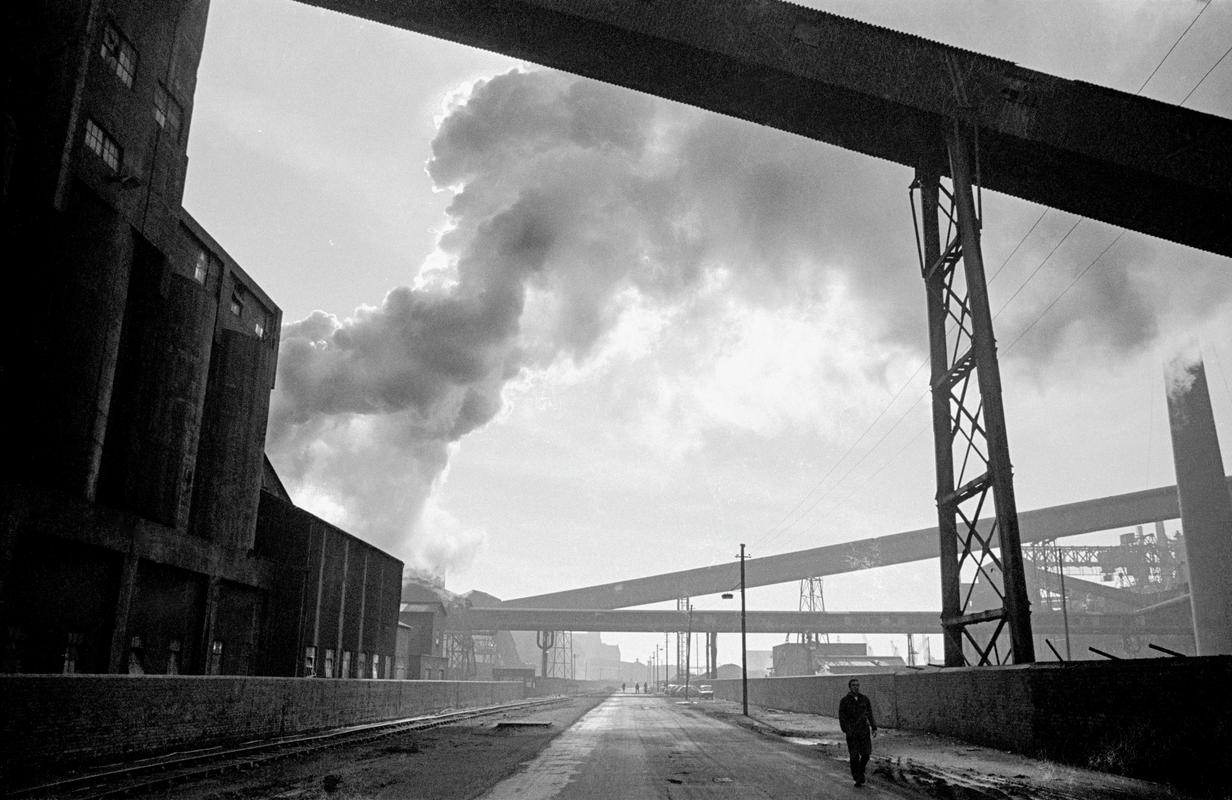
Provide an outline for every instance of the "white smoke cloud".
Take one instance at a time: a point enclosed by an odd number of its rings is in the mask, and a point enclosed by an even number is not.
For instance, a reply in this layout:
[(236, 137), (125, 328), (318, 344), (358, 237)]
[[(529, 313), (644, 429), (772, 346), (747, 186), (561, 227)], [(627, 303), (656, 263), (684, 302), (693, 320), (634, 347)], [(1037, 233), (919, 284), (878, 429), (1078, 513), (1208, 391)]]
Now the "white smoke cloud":
[[(786, 312), (790, 336), (756, 330), (714, 358), (714, 374), (691, 392), (715, 398), (713, 420), (762, 430), (780, 423), (757, 417), (768, 403), (791, 404), (812, 376), (773, 366), (800, 351), (812, 325), (817, 332), (816, 364), (836, 374), (836, 390), (814, 396), (838, 403), (846, 379), (866, 387), (887, 382), (893, 360), (922, 347), (924, 305), (909, 232), (899, 241), (906, 204), (885, 199), (905, 195), (908, 174), (817, 143), (560, 73), (515, 71), (478, 82), (452, 103), (439, 125), (427, 170), (437, 186), (452, 192), (447, 229), (412, 286), (391, 290), (379, 306), (362, 308), (346, 319), (320, 311), (285, 327), (267, 447), (292, 492), (306, 506), (420, 566), (440, 570), (474, 559), (487, 533), (467, 530), (428, 500), (447, 467), (451, 446), (501, 413), (503, 388), (526, 371), (578, 370), (609, 357), (615, 344), (646, 350), (673, 326), (697, 338), (730, 321)], [(1082, 316), (1060, 317), (1022, 350), (1044, 358), (1069, 327), (1085, 324), (1115, 347), (1138, 347), (1153, 336), (1154, 307), (1146, 301), (1136, 253), (1082, 288)], [(787, 377), (735, 389), (742, 374), (761, 363)], [(799, 407), (798, 416), (825, 417), (825, 409)], [(845, 320), (859, 317), (861, 330), (843, 331)], [(855, 379), (841, 377), (848, 368), (866, 371)]]

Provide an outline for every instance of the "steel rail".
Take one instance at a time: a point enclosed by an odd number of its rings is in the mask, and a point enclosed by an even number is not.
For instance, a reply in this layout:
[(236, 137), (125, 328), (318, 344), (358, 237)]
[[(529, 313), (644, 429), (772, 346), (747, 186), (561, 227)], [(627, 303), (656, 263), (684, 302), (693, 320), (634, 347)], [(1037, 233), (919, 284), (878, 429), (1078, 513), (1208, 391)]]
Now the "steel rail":
[(285, 736), (223, 748), (211, 748), (189, 754), (177, 753), (145, 760), (121, 767), (16, 789), (4, 796), (12, 798), (71, 797), (77, 800), (118, 797), (163, 789), (173, 784), (187, 782), (228, 771), (247, 769), (281, 759), (300, 756), (331, 748), (355, 745), (403, 732), (425, 730), (477, 718), (526, 709), (558, 704), (567, 700), (564, 695), (549, 698), (462, 710), (440, 714), (369, 723), (310, 734)]

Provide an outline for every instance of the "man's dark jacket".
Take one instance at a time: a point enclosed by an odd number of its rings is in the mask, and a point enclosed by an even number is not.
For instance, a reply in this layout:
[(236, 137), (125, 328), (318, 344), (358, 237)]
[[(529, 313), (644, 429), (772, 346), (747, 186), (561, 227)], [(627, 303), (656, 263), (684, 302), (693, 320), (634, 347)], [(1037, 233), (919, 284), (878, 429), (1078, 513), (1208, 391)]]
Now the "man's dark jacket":
[(870, 702), (867, 696), (862, 694), (854, 695), (849, 693), (840, 700), (839, 713), (839, 721), (842, 732), (849, 734), (867, 733), (871, 730), (877, 730)]

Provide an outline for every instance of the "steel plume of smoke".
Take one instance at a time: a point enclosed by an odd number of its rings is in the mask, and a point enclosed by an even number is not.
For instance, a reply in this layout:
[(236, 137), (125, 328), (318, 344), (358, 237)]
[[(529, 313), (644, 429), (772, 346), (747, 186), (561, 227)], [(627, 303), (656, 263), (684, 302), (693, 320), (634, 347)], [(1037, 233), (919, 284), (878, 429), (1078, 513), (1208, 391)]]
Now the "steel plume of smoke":
[[(301, 505), (421, 567), (436, 570), (466, 563), (483, 543), (483, 533), (465, 530), (429, 501), (434, 487), (446, 475), (451, 447), (501, 412), (503, 387), (522, 370), (546, 367), (562, 358), (585, 362), (624, 312), (629, 294), (666, 306), (687, 304), (709, 278), (722, 273), (726, 296), (751, 306), (776, 308), (816, 303), (839, 278), (868, 318), (869, 336), (922, 346), (922, 305), (906, 214), (886, 198), (902, 194), (909, 175), (815, 143), (560, 73), (515, 71), (478, 83), (442, 118), (427, 169), (438, 187), (452, 191), (448, 229), (414, 286), (393, 289), (377, 307), (363, 307), (346, 319), (320, 311), (285, 327), (268, 442), (271, 457)], [(1122, 281), (1114, 284), (1124, 297), (1136, 289)]]

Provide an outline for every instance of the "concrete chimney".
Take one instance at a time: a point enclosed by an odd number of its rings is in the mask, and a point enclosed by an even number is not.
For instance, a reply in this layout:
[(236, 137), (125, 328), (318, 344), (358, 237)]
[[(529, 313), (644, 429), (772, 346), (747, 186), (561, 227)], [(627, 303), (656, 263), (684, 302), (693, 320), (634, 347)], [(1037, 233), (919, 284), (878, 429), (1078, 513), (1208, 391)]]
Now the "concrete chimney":
[(1232, 654), (1232, 500), (1227, 487), (1203, 362), (1197, 355), (1178, 356), (1166, 365), (1165, 376), (1173, 453), (1190, 585), (1197, 655)]

